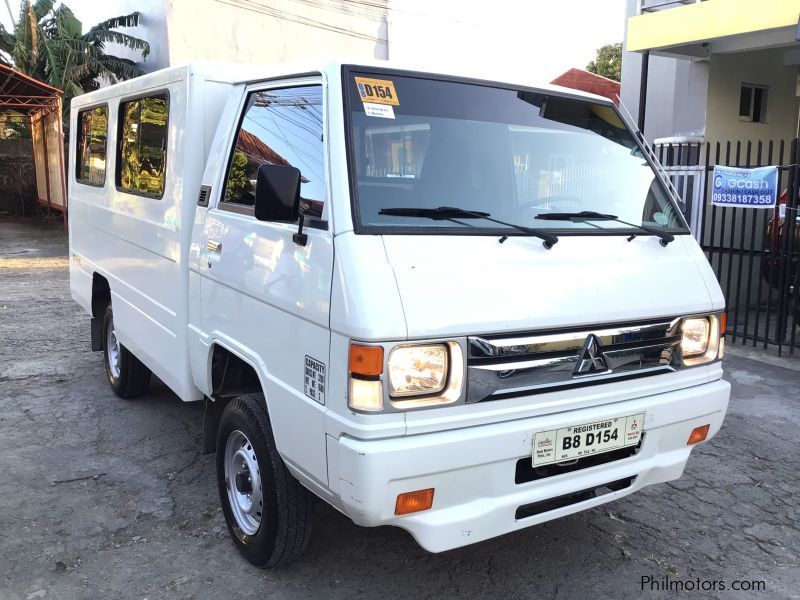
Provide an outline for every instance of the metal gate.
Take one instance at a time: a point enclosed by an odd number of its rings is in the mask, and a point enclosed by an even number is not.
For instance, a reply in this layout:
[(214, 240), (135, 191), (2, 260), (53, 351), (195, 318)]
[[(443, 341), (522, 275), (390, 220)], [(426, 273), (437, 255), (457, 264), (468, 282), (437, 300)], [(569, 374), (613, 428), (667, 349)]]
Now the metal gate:
[[(800, 145), (797, 139), (788, 144), (783, 141), (704, 143), (697, 142), (655, 145), (655, 152), (683, 201), (682, 208), (695, 236), (705, 252), (725, 295), (727, 306), (727, 332), (730, 343), (750, 344), (754, 347), (776, 345), (780, 356), (786, 347), (791, 355), (800, 345), (800, 219), (798, 215), (798, 190), (800, 186)], [(780, 198), (774, 209), (759, 209), (743, 207), (713, 206), (711, 202), (709, 179), (715, 165), (738, 167), (778, 166)]]

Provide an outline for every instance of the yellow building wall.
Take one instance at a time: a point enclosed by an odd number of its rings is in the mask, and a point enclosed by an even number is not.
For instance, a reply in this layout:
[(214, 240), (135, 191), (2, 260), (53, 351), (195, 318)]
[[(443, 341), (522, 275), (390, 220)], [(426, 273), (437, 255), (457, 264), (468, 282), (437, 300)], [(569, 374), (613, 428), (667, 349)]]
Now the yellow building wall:
[(703, 2), (628, 17), (626, 50), (635, 51), (666, 48), (754, 32), (796, 26), (800, 12), (800, 0), (707, 0)]

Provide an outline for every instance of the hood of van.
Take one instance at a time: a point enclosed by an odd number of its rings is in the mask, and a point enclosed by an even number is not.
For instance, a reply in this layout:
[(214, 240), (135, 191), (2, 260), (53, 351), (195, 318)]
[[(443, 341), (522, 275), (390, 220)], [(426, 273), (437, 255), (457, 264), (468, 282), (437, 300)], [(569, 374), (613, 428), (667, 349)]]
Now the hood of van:
[(493, 236), (452, 236), (396, 235), (383, 237), (387, 258), (395, 273), (409, 338), (422, 338), (510, 332), (611, 323), (619, 323), (717, 310), (724, 306), (721, 293), (701, 250), (689, 236), (677, 236), (674, 242), (663, 248), (653, 236), (640, 236), (628, 242), (626, 236), (563, 236), (551, 250), (546, 250), (537, 237), (510, 237), (502, 244)]

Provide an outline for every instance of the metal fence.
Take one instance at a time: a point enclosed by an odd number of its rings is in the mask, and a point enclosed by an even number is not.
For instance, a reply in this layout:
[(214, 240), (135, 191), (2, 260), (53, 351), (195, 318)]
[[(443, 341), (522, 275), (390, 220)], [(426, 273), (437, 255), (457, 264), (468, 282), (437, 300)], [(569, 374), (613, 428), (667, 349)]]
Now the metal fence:
[[(789, 143), (783, 141), (704, 143), (694, 142), (657, 145), (654, 150), (683, 202), (682, 208), (695, 236), (704, 250), (722, 288), (727, 302), (729, 343), (751, 344), (757, 346), (777, 345), (779, 356), (786, 348), (791, 355), (800, 345), (800, 223), (798, 217), (798, 189), (800, 185), (800, 145), (796, 139)], [(737, 167), (778, 166), (780, 200), (773, 209), (761, 209), (711, 205), (710, 175), (715, 165)]]

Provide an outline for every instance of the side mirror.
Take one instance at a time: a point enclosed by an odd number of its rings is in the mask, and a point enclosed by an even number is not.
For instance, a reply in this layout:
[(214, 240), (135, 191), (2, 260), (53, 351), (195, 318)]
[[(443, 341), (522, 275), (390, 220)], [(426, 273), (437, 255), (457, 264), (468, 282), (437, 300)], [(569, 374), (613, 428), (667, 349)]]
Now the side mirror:
[(295, 222), (298, 218), (300, 212), (299, 207), (301, 174), (299, 169), (291, 166), (283, 165), (261, 164), (258, 169), (255, 193), (255, 204), (254, 209), (256, 219), (263, 221)]

